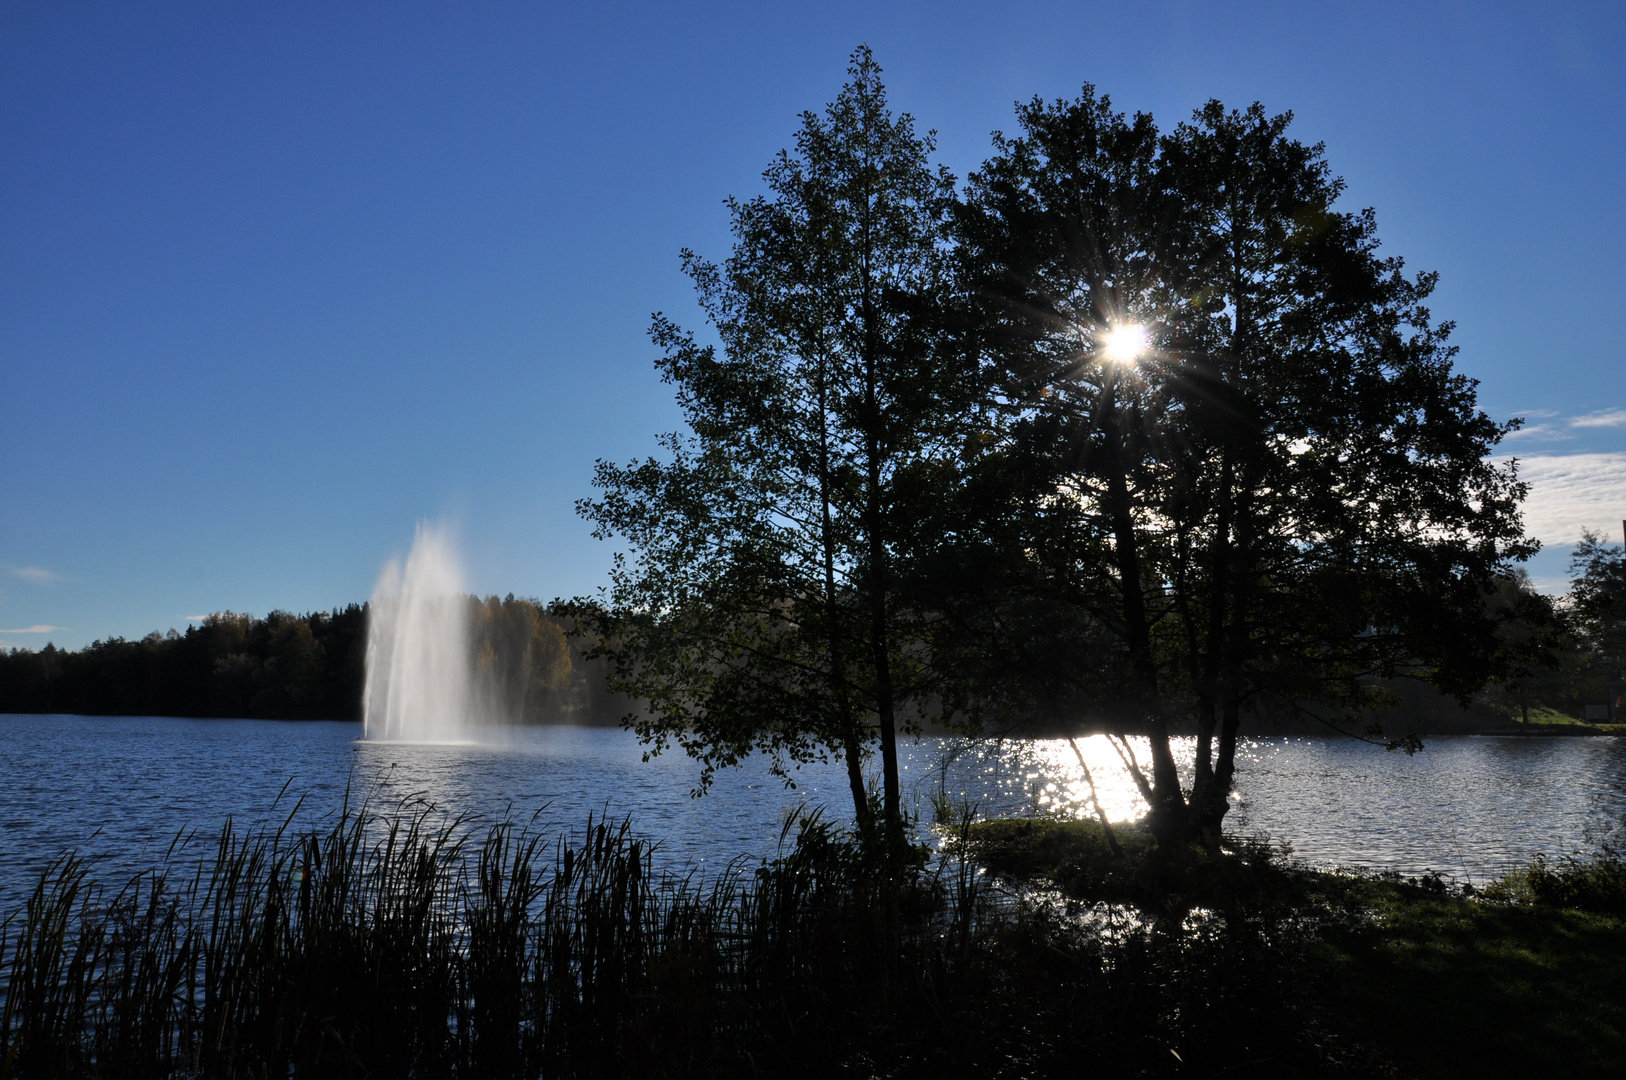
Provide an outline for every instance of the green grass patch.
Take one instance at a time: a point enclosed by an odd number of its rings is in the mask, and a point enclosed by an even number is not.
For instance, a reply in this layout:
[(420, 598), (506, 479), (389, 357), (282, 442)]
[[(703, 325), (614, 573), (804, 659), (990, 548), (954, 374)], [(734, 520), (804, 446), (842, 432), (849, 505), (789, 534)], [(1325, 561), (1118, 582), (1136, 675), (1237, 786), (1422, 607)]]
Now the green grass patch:
[(1123, 899), (1124, 892), (1133, 886), (1133, 870), (1139, 868), (1154, 844), (1150, 833), (1135, 823), (1116, 826), (1113, 830), (1126, 856), (1122, 861), (1114, 856), (1100, 824), (1094, 820), (1000, 819), (972, 823), (965, 847), (979, 863), (1001, 876), (1020, 881), (1046, 880), (1076, 899)]
[(1074, 901), (1128, 904), (1156, 917), (1179, 916), (1196, 907), (1228, 910), (1279, 908), (1284, 901), (1303, 898), (1304, 880), (1290, 877), (1283, 862), (1265, 846), (1235, 841), (1217, 855), (1195, 847), (1175, 851), (1159, 850), (1149, 832), (1137, 822), (1113, 826), (1122, 854), (1113, 853), (1100, 823), (1091, 820), (1009, 819), (972, 823), (962, 844), (970, 856), (997, 875), (1012, 881), (1047, 884)]
[(1567, 858), (1551, 861), (1541, 857), (1524, 869), (1507, 875), (1485, 892), (1490, 899), (1571, 909), (1626, 918), (1626, 855), (1614, 852), (1589, 859)]
[(1509, 718), (1520, 727), (1535, 728), (1573, 728), (1608, 734), (1626, 734), (1626, 723), (1609, 723), (1583, 720), (1554, 709), (1542, 707), (1530, 710), (1527, 725), (1517, 713)]
[(1580, 911), (1500, 903), (1438, 895), (1395, 885), (1376, 885), (1362, 891), (1376, 918), (1369, 928), (1329, 941), (1321, 986), (1329, 1010), (1346, 1018), (1405, 1073), (1422, 1077), (1613, 1077), (1626, 1075), (1626, 925), (1618, 918)]
[[(1558, 710), (1546, 707), (1537, 707), (1529, 710), (1529, 722), (1533, 724), (1581, 724), (1582, 721)], [(1523, 722), (1518, 714), (1514, 714), (1514, 720)]]
[(1459, 895), (1437, 879), (1412, 881), (1320, 873), (1243, 846), (1216, 857), (1197, 852), (1160, 853), (1140, 828), (1120, 829), (1124, 857), (1112, 855), (1096, 822), (989, 821), (972, 826), (966, 844), (978, 862), (1005, 879), (1057, 890), (1076, 901), (1132, 903), (1169, 926), (1171, 912), (1207, 910), (1234, 928), (1247, 926), (1259, 947), (1222, 965), (1226, 981), (1288, 980), (1305, 1029), (1318, 1032), (1325, 1061), (1341, 1063), (1351, 1075), (1497, 1078), (1626, 1076), (1626, 905), (1626, 870), (1617, 859), (1532, 866), (1479, 896)]

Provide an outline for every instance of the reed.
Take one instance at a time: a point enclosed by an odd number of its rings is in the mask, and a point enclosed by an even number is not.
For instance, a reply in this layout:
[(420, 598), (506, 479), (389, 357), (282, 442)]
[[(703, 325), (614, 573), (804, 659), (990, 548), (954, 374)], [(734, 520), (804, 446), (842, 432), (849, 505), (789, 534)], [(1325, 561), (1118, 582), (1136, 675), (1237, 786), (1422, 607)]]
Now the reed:
[(1617, 842), (1591, 857), (1572, 856), (1554, 860), (1539, 857), (1527, 866), (1506, 875), (1485, 890), (1485, 895), (1495, 899), (1579, 910), (1617, 917), (1626, 917), (1626, 853)]
[[(590, 818), (584, 831), (552, 839), (512, 820), (481, 827), (413, 805), (378, 813), (348, 804), (326, 827), (294, 828), (295, 815), (247, 831), (227, 822), (205, 857), (185, 860), (178, 845), (161, 866), (109, 894), (76, 855), (56, 861), (0, 933), (0, 1077), (403, 1077), (822, 1076), (843, 1068), (899, 1075), (1073, 1074), (1083, 1060), (1153, 1075), (1173, 1074), (1172, 1036), (1226, 1057), (1196, 1002), (1159, 996), (1203, 949), (1220, 956), (1223, 932), (1210, 927), (1181, 947), (1155, 943), (1130, 919), (1112, 933), (1051, 906), (989, 896), (983, 875), (961, 856), (904, 867), (813, 811), (788, 820), (778, 857), (753, 867), (739, 862), (711, 880), (655, 873), (650, 846), (624, 821)], [(967, 833), (967, 808), (944, 826)]]

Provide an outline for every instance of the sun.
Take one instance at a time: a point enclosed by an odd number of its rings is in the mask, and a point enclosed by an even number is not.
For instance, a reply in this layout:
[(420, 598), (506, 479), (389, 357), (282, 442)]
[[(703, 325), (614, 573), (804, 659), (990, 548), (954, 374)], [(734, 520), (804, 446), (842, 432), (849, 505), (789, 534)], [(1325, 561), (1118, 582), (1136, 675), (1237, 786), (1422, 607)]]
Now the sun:
[(1108, 330), (1101, 338), (1101, 342), (1104, 355), (1108, 359), (1120, 362), (1131, 362), (1137, 359), (1147, 351), (1150, 345), (1149, 336), (1145, 328), (1137, 324), (1126, 324)]

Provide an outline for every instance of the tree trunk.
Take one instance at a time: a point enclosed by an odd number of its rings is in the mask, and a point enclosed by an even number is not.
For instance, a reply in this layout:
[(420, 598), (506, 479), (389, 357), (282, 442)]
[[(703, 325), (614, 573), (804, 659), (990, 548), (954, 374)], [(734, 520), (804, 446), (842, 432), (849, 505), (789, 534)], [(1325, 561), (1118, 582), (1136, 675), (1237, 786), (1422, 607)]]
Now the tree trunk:
[(874, 828), (862, 768), (862, 744), (855, 725), (850, 725), (844, 739), (843, 749), (850, 790), (854, 801), (856, 821), (861, 835), (868, 835)]
[(1115, 383), (1109, 381), (1104, 389), (1102, 413), (1107, 452), (1108, 500), (1114, 535), (1114, 556), (1119, 577), (1126, 636), (1135, 694), (1145, 722), (1152, 758), (1152, 797), (1147, 824), (1160, 844), (1174, 844), (1184, 838), (1185, 803), (1170, 745), (1167, 720), (1162, 711), (1145, 601), (1141, 585), (1140, 563), (1121, 444), (1123, 434), (1115, 400)]
[(1211, 852), (1220, 849), (1220, 822), (1228, 808), (1229, 776), (1235, 749), (1227, 756), (1223, 726), (1219, 733), (1218, 761), (1209, 758), (1219, 710), (1224, 709), (1228, 717), (1231, 704), (1226, 698), (1227, 615), (1231, 605), (1231, 542), (1233, 473), (1229, 453), (1222, 460), (1217, 515), (1212, 538), (1208, 618), (1204, 633), (1199, 722), (1199, 757), (1190, 802), (1188, 840), (1200, 843)]
[(1222, 837), (1222, 823), (1229, 809), (1229, 796), (1232, 790), (1235, 768), (1235, 749), (1240, 716), (1240, 702), (1233, 696), (1227, 695), (1217, 746), (1215, 780), (1206, 797), (1199, 806), (1194, 801), (1192, 818), (1194, 839), (1211, 851), (1218, 852)]
[(820, 470), (819, 477), (825, 608), (831, 689), (836, 699), (838, 716), (843, 742), (843, 751), (850, 789), (854, 801), (855, 819), (861, 834), (867, 835), (873, 828), (867, 791), (864, 783), (862, 738), (853, 712), (840, 631), (835, 578), (835, 556), (836, 542), (831, 512), (827, 369), (826, 354), (820, 349), (816, 388), (819, 410)]
[(901, 811), (901, 795), (896, 740), (895, 705), (890, 659), (887, 606), (889, 581), (887, 572), (885, 547), (878, 523), (881, 515), (878, 449), (872, 432), (869, 468), (870, 477), (868, 554), (870, 565), (871, 644), (875, 683), (875, 692), (883, 771), (883, 791), (885, 826), (889, 849), (900, 850), (905, 839)]
[[(1231, 450), (1223, 450), (1218, 490), (1208, 640), (1209, 669), (1218, 677), (1222, 713), (1212, 782), (1200, 794), (1194, 790), (1189, 820), (1190, 838), (1214, 853), (1219, 850), (1235, 771), (1235, 747), (1240, 718), (1240, 701), (1247, 647), (1247, 555), (1250, 539), (1248, 495), (1254, 480), (1245, 455), (1238, 461)], [(1244, 377), (1241, 363), (1252, 331), (1245, 287), (1244, 239), (1239, 229), (1239, 211), (1233, 200), (1230, 210), (1232, 225), (1230, 245), (1230, 297), (1234, 310), (1228, 353), (1222, 355), (1221, 376), (1236, 392), (1243, 392)]]
[[(1230, 602), (1230, 613), (1223, 639), (1224, 657), (1222, 693), (1223, 710), (1213, 788), (1195, 816), (1197, 837), (1212, 850), (1219, 850), (1223, 819), (1228, 813), (1235, 769), (1235, 758), (1249, 637), (1249, 586), (1251, 558), (1251, 530), (1241, 529), (1237, 538), (1239, 548), (1231, 553), (1227, 590)], [(1248, 521), (1245, 503), (1237, 517), (1241, 522)]]
[(883, 809), (888, 856), (901, 855), (905, 840), (901, 808), (901, 791), (896, 741), (895, 693), (891, 674), (888, 616), (889, 579), (882, 493), (881, 433), (883, 424), (878, 392), (880, 345), (874, 300), (874, 253), (866, 202), (861, 261), (862, 269), (861, 315), (863, 320), (864, 433), (867, 487), (865, 505), (866, 554), (869, 564), (869, 603), (871, 618), (871, 643), (875, 699), (883, 773)]

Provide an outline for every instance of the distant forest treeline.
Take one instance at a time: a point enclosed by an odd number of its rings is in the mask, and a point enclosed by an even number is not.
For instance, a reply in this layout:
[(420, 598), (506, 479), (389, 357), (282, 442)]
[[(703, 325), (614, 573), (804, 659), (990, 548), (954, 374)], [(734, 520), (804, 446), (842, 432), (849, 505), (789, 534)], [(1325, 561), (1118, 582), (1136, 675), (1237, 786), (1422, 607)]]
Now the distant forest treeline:
[[(277, 610), (262, 618), (231, 612), (216, 613), (182, 632), (152, 633), (136, 641), (111, 637), (73, 652), (56, 648), (0, 650), (0, 712), (360, 720), (365, 677), (368, 606), (355, 604), (300, 616)], [(1626, 711), (1626, 550), (1589, 533), (1573, 555), (1571, 590), (1562, 598), (1537, 595), (1521, 570), (1505, 578), (1489, 603), (1500, 611), (1502, 645), (1511, 660), (1506, 674), (1487, 685), (1469, 705), (1407, 678), (1385, 682), (1394, 700), (1375, 717), (1396, 730), (1443, 732), (1480, 730), (1512, 719), (1589, 718), (1588, 707), (1611, 701), (1616, 722)], [(514, 722), (614, 725), (636, 708), (631, 700), (606, 690), (606, 660), (585, 658), (593, 642), (568, 636), (569, 621), (536, 602), (509, 596), (468, 597), (470, 667), (476, 705), (482, 713)], [(1278, 734), (1305, 731), (1304, 719), (1253, 716), (1256, 732)]]
[[(366, 669), (368, 605), (354, 605), (301, 615), (276, 610), (263, 618), (231, 612), (213, 614), (184, 632), (151, 633), (138, 640), (110, 637), (73, 652), (48, 644), (42, 649), (0, 651), (0, 712), (360, 720)], [(567, 638), (565, 621), (549, 614), (538, 602), (508, 597), (469, 598), (471, 659), (476, 688), (485, 707), (521, 722), (615, 723), (628, 711), (625, 703), (606, 692), (601, 662), (583, 659), (583, 642)]]

